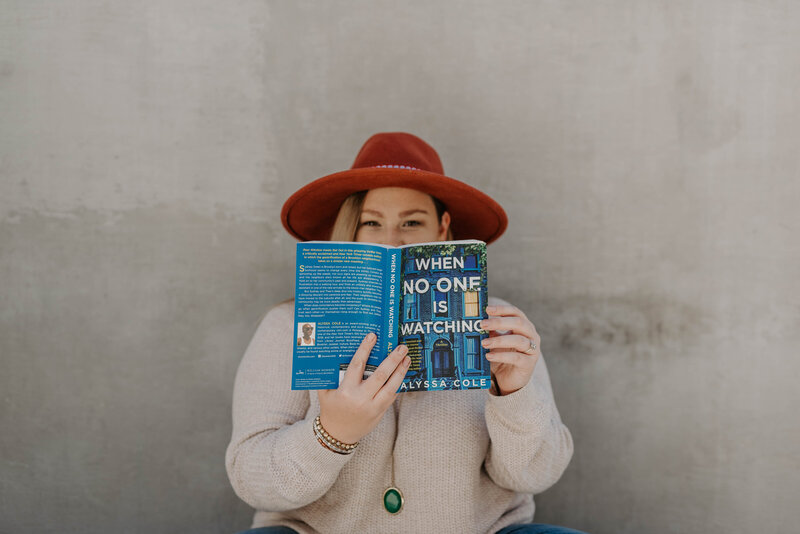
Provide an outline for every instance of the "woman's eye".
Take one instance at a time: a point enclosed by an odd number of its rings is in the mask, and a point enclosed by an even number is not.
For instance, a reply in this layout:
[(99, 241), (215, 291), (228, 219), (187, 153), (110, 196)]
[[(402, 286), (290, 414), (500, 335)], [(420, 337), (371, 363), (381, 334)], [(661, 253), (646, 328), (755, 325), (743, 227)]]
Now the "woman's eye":
[(409, 221), (407, 221), (403, 224), (406, 226), (420, 226), (422, 225), (421, 221), (413, 220)]
[(369, 220), (367, 221), (362, 221), (360, 224), (360, 226), (372, 226), (376, 227), (380, 225), (379, 224), (377, 221)]

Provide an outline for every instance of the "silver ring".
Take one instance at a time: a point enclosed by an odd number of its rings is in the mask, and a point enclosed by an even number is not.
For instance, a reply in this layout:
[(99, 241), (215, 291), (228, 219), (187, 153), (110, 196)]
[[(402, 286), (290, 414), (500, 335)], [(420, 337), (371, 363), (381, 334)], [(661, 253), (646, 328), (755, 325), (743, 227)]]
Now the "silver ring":
[(537, 348), (537, 346), (535, 342), (531, 339), (530, 340), (530, 348), (525, 351), (526, 354), (534, 354)]

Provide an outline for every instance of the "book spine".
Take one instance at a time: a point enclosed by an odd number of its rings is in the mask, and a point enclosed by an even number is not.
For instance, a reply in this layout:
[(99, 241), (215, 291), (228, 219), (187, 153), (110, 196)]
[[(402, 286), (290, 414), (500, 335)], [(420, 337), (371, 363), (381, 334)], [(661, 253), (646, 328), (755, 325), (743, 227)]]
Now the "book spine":
[[(299, 294), (300, 288), (300, 280), (301, 264), (300, 260), (302, 251), (305, 243), (299, 242), (296, 245), (296, 257), (297, 259), (295, 273), (295, 295)], [(292, 345), (293, 349), (292, 363), (293, 367), (291, 389), (298, 389), (297, 381), (298, 363), (298, 346), (295, 344), (293, 339)], [(299, 306), (294, 306), (294, 314), (293, 331), (295, 334), (298, 330), (299, 318)]]
[(400, 249), (388, 249), (386, 252), (386, 275), (384, 301), (384, 309), (386, 316), (384, 327), (384, 332), (386, 343), (386, 355), (390, 352), (397, 346), (399, 329), (398, 325), (400, 314), (399, 306), (400, 304), (399, 294), (400, 288), (400, 271), (401, 253)]

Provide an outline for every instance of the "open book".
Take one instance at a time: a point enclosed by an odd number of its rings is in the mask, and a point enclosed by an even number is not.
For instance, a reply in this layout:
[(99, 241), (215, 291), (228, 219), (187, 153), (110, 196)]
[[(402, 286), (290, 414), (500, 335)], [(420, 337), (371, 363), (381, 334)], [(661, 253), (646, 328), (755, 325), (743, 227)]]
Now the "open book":
[(365, 243), (313, 241), (297, 243), (295, 315), (295, 339), (293, 361), (292, 389), (335, 389), (358, 346), (368, 332), (374, 332), (378, 338), (366, 365), (366, 378), (399, 343), (407, 345), (411, 364), (399, 391), (485, 389), (490, 387), (490, 366), (480, 341), (489, 335), (480, 329), (480, 320), (486, 318), (487, 290), (486, 245), (481, 241), (451, 241), (417, 244), (395, 247)]

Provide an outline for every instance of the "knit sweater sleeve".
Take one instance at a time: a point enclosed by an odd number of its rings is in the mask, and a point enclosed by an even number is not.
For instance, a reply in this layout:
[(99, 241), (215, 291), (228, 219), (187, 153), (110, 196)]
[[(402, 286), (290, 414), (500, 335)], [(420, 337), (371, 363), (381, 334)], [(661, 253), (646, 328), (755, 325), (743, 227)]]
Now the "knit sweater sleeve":
[(540, 354), (531, 379), (526, 386), (511, 394), (503, 396), (488, 395), (485, 417), (490, 439), (490, 445), (484, 464), (488, 474), (499, 486), (522, 493), (540, 493), (551, 487), (561, 476), (573, 455), (573, 441), (569, 430), (561, 421), (555, 402), (544, 357)]
[(291, 391), (291, 373), (293, 337), (293, 308), (291, 303), (284, 303), (274, 308), (264, 317), (247, 349), (236, 374), (233, 399), (233, 430), (231, 440), (226, 452), (226, 469), (234, 490), (239, 497), (254, 508), (267, 511), (283, 511), (299, 508), (318, 499), (328, 491), (351, 456), (337, 454), (322, 447), (313, 434), (313, 420), (317, 414), (308, 413), (310, 402), (308, 391)]

